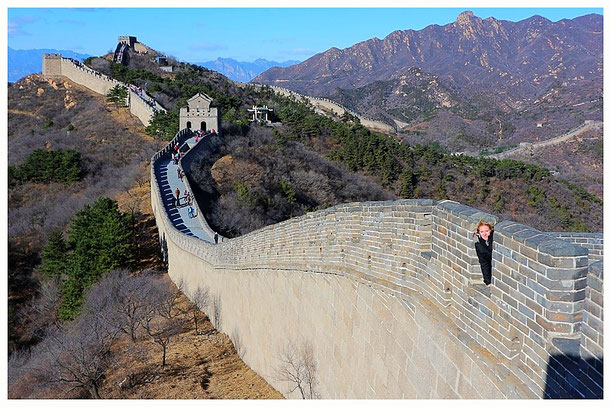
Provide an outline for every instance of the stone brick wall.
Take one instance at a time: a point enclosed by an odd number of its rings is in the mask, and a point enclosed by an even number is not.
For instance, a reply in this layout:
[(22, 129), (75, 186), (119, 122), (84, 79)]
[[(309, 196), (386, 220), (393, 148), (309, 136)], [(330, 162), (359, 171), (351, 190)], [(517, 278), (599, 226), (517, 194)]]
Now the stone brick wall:
[(593, 263), (603, 259), (603, 245), (604, 241), (602, 233), (581, 233), (559, 232), (547, 232), (548, 236), (552, 236), (586, 248), (588, 249), (588, 257), (590, 262)]
[[(70, 58), (62, 58), (60, 54), (43, 54), (43, 75), (48, 76), (64, 76), (76, 83), (86, 87), (95, 92), (104, 95), (108, 93), (111, 88), (118, 85), (126, 87), (128, 85), (102, 74), (83, 65), (76, 65)], [(133, 91), (129, 90), (129, 107), (132, 114), (139, 118), (143, 125), (148, 126), (155, 110), (166, 110), (155, 101), (155, 109), (148, 104)]]
[[(481, 273), (473, 245), (473, 233), (480, 218), (495, 223), (496, 217), (452, 201), (408, 200), (344, 204), (273, 225), (216, 246), (180, 234), (163, 218), (152, 187), (154, 206), (163, 246), (167, 248), (169, 272), (174, 281), (183, 281), (190, 292), (201, 286), (208, 287), (223, 303), (223, 331), (240, 337), (247, 350), (243, 360), (285, 394), (288, 385), (277, 380), (275, 371), (284, 341), (313, 344), (319, 365), (320, 394), (324, 397), (486, 398), (555, 396), (564, 383), (552, 382), (549, 365), (557, 354), (568, 353), (582, 339), (579, 329), (584, 315), (588, 250), (514, 222), (501, 222), (496, 226), (493, 263), (493, 284), (489, 291), (481, 286)], [(602, 343), (602, 328), (592, 316), (591, 339), (582, 343), (596, 351), (592, 343)], [(191, 154), (206, 154), (205, 144), (187, 153), (185, 164), (193, 160)], [(596, 379), (594, 370), (579, 382), (590, 388)], [(602, 319), (602, 295), (593, 294), (594, 301), (599, 301)]]
[(58, 76), (62, 75), (61, 68), (61, 61), (62, 59), (61, 54), (43, 54), (42, 65), (42, 74), (46, 76)]
[[(456, 328), (455, 324), (422, 294), (409, 288), (409, 270), (415, 271), (417, 266), (394, 246), (405, 261), (391, 262), (395, 277), (381, 265), (382, 256), (359, 256), (358, 251), (366, 249), (373, 255), (381, 237), (368, 233), (380, 210), (393, 203), (373, 203), (367, 206), (350, 204), (260, 230), (216, 246), (179, 233), (161, 216), (157, 190), (153, 189), (153, 197), (163, 247), (167, 247), (169, 275), (176, 282), (182, 282), (189, 296), (199, 287), (207, 287), (213, 296), (220, 299), (221, 317), (220, 329), (243, 343), (244, 361), (289, 398), (300, 395), (288, 392), (289, 384), (278, 379), (279, 359), (288, 343), (293, 342), (300, 349), (306, 342), (312, 345), (317, 364), (317, 392), (324, 398), (502, 398), (509, 396), (536, 397), (535, 393), (511, 376), (508, 370), (499, 368), (499, 361)], [(397, 233), (385, 244), (396, 245), (397, 239), (405, 241), (410, 250), (419, 250), (417, 216), (410, 223), (409, 219), (397, 226)], [(403, 209), (407, 215), (410, 204), (414, 209), (428, 208), (429, 202), (405, 202)], [(331, 250), (329, 239), (345, 242), (345, 249)], [(389, 283), (393, 276), (398, 284)], [(287, 237), (292, 243), (282, 243)]]
[(110, 89), (117, 85), (123, 85), (122, 83), (88, 68), (84, 65), (78, 66), (69, 59), (67, 58), (62, 58), (61, 67), (61, 74), (76, 83), (86, 87), (99, 94), (106, 95)]
[[(603, 261), (599, 261), (590, 265), (587, 277), (587, 281), (584, 316), (582, 327), (581, 346), (581, 355), (579, 370), (579, 379), (587, 383), (587, 388), (593, 390), (596, 397), (601, 397), (603, 393), (603, 333), (604, 317), (603, 306), (604, 290)], [(589, 383), (588, 380), (594, 381), (594, 384)]]
[(133, 91), (129, 88), (129, 102), (130, 112), (137, 117), (142, 122), (144, 126), (148, 126), (152, 117), (154, 116), (155, 109), (147, 103)]

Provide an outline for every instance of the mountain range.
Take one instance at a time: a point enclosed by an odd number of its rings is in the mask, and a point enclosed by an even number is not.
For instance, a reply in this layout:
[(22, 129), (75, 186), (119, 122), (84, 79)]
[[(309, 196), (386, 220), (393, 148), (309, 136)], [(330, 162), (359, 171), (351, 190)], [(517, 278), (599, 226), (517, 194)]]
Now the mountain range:
[(43, 49), (17, 50), (8, 47), (8, 82), (15, 82), (24, 77), (34, 73), (42, 73), (42, 55), (45, 53), (60, 53), (65, 57), (73, 58), (82, 61), (92, 55), (82, 54), (69, 50)]
[[(289, 60), (281, 62), (267, 60), (259, 58), (252, 62), (240, 61), (230, 58), (219, 58), (214, 60), (203, 62), (195, 62), (194, 64), (216, 71), (235, 81), (248, 82), (261, 73), (273, 67), (285, 67), (299, 63), (301, 61), (295, 60)], [(47, 53), (60, 53), (65, 57), (74, 58), (81, 61), (93, 55), (77, 53), (70, 50), (43, 49), (15, 50), (8, 46), (8, 82), (15, 82), (24, 77), (33, 73), (41, 73), (42, 69), (42, 54)]]
[(261, 73), (273, 67), (287, 67), (298, 63), (301, 61), (293, 60), (289, 60), (281, 62), (271, 61), (259, 58), (252, 62), (240, 61), (230, 58), (220, 58), (220, 57), (214, 60), (203, 62), (195, 62), (194, 64), (219, 72), (233, 80), (243, 82), (248, 82)]
[(436, 141), (453, 150), (474, 150), (543, 139), (561, 134), (588, 119), (602, 120), (603, 32), (601, 15), (593, 14), (553, 22), (538, 15), (516, 22), (478, 17), (466, 10), (452, 23), (443, 26), (431, 25), (421, 30), (397, 30), (382, 39), (373, 38), (344, 49), (332, 48), (291, 67), (274, 67), (254, 78), (252, 82), (281, 86), (314, 96), (329, 97), (364, 115), (393, 124), (407, 141)]

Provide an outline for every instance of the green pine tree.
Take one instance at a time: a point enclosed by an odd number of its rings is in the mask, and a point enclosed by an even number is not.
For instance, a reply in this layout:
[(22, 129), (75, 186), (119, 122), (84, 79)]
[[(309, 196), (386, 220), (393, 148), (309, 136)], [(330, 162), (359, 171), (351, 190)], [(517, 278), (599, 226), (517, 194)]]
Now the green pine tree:
[(46, 246), (43, 247), (42, 252), (42, 264), (39, 270), (44, 276), (61, 276), (66, 275), (69, 256), (68, 255), (69, 247), (63, 236), (61, 231), (56, 231), (51, 234)]
[(79, 313), (83, 300), (84, 290), (94, 284), (105, 274), (114, 269), (125, 267), (129, 267), (132, 261), (133, 243), (133, 233), (131, 227), (131, 215), (119, 211), (117, 202), (108, 198), (101, 198), (90, 205), (86, 205), (83, 209), (76, 213), (71, 222), (67, 242), (63, 238), (61, 232), (53, 233), (42, 252), (42, 264), (39, 268), (43, 274), (49, 276), (58, 276), (62, 278), (60, 314), (61, 319), (72, 319)]

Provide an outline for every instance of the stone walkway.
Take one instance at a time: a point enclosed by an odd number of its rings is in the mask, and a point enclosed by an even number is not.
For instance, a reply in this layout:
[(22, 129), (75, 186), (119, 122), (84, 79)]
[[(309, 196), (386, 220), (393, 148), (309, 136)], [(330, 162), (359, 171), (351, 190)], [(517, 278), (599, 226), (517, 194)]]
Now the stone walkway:
[[(167, 156), (159, 159), (156, 163), (155, 168), (155, 172), (159, 185), (162, 199), (164, 206), (169, 218), (174, 226), (180, 231), (188, 235), (193, 236), (210, 243), (214, 243), (214, 237), (210, 235), (207, 231), (203, 229), (198, 219), (203, 214), (195, 213), (195, 217), (191, 218), (188, 215), (188, 205), (185, 204), (184, 198), (185, 184), (179, 177), (177, 171), (178, 166), (174, 164), (171, 157)], [(172, 205), (172, 197), (177, 187), (180, 191), (180, 202), (177, 208)], [(185, 142), (191, 147), (196, 143), (193, 137)]]

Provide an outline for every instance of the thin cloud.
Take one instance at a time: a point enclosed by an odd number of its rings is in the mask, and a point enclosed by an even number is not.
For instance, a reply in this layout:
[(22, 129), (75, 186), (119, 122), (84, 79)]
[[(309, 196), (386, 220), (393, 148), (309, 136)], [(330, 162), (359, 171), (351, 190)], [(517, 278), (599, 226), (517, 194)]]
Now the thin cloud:
[(213, 43), (197, 43), (199, 44), (194, 44), (190, 46), (189, 47), (190, 50), (197, 51), (203, 50), (206, 51), (212, 51), (225, 50), (229, 48), (226, 45)]
[(23, 28), (23, 27), (36, 21), (36, 17), (29, 15), (24, 15), (9, 21), (8, 22), (8, 35), (18, 36), (19, 35), (32, 35)]

